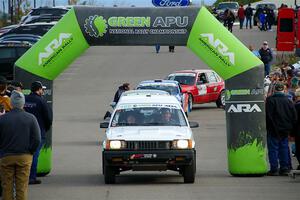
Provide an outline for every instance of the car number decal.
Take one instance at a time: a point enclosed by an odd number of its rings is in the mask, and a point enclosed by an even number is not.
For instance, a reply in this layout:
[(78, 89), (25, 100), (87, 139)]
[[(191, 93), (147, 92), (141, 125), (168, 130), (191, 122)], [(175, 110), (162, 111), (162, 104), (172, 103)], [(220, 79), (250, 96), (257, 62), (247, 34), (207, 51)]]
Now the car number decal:
[(206, 95), (207, 93), (207, 86), (203, 84), (204, 85), (197, 85), (198, 93), (200, 95)]

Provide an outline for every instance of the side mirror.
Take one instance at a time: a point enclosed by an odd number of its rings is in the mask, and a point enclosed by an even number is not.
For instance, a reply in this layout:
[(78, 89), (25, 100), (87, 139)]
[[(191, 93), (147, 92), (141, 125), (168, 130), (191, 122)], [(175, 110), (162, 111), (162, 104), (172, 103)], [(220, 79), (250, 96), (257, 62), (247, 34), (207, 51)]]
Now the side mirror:
[(196, 122), (189, 122), (190, 128), (198, 128), (199, 126), (200, 125)]
[(109, 122), (107, 121), (102, 122), (100, 124), (100, 128), (108, 128), (109, 124)]
[(116, 102), (112, 102), (111, 101), (110, 106), (114, 108), (116, 106)]

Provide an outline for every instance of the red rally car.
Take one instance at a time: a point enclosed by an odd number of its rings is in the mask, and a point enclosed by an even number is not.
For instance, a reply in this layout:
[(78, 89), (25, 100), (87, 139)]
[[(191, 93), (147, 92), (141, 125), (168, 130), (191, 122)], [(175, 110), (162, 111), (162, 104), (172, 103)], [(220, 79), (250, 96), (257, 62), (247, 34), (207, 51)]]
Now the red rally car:
[(167, 76), (167, 80), (174, 80), (178, 81), (181, 85), (182, 91), (189, 94), (189, 102), (190, 110), (192, 110), (192, 104), (200, 104), (212, 102), (216, 102), (217, 107), (222, 108), (225, 106), (225, 85), (224, 81), (217, 73), (212, 70), (194, 69), (190, 70), (183, 70), (177, 71)]

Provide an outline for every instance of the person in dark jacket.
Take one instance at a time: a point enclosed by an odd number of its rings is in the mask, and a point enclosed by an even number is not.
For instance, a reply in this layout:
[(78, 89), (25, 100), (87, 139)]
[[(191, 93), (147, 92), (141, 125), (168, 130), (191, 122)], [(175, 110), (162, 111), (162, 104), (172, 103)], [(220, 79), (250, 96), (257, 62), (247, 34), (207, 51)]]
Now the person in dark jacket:
[(298, 165), (297, 170), (300, 170), (300, 89), (297, 89), (295, 93), (295, 99), (296, 97), (295, 104), (295, 108), (297, 112), (298, 119), (296, 124), (295, 129), (293, 132), (292, 136), (296, 137), (295, 138), (296, 153), (296, 157), (298, 161)]
[(232, 28), (235, 20), (235, 17), (233, 13), (230, 9), (226, 9), (224, 13), (224, 26), (227, 26), (229, 31), (232, 32)]
[(46, 87), (42, 85), (41, 81), (36, 81), (31, 84), (31, 93), (27, 96), (26, 97), (26, 102), (24, 107), (25, 111), (26, 111), (34, 115), (37, 119), (40, 128), (41, 138), (41, 144), (36, 152), (33, 157), (29, 184), (39, 184), (42, 182), (41, 181), (37, 179), (36, 180), (38, 159), (40, 151), (43, 146), (45, 142), (46, 136), (46, 132), (51, 128), (53, 117), (52, 111), (50, 107), (48, 106), (46, 101), (42, 96), (44, 93), (44, 89), (46, 89)]
[(269, 42), (265, 41), (264, 40), (263, 45), (259, 51), (260, 56), (262, 61), (264, 64), (264, 68), (265, 72), (264, 76), (265, 76), (269, 75), (271, 66), (271, 63), (273, 59), (273, 55), (272, 50), (268, 47), (268, 43)]
[[(270, 166), (270, 170), (267, 175), (286, 175), (290, 170), (290, 158), (288, 142), (288, 136), (294, 129), (295, 125), (297, 121), (297, 114), (295, 108), (293, 104), (284, 93), (284, 83), (278, 82), (275, 86), (275, 93), (271, 96), (266, 99), (266, 116), (267, 136), (268, 154)], [(278, 159), (280, 164), (280, 170), (278, 170)]]
[(115, 102), (117, 104), (123, 92), (130, 90), (130, 84), (128, 83), (124, 83), (123, 85), (119, 87), (116, 93), (115, 93), (113, 102)]
[(246, 30), (248, 27), (248, 22), (249, 24), (249, 28), (252, 29), (252, 24), (253, 10), (250, 3), (249, 3), (247, 8), (245, 9), (246, 23)]
[(14, 199), (13, 187), (15, 186), (16, 199), (21, 200), (27, 200), (29, 176), (32, 159), (32, 155), (36, 152), (41, 141), (39, 125), (35, 116), (24, 111), (23, 108), (25, 101), (25, 97), (21, 92), (13, 91), (11, 95), (11, 104), (13, 108), (9, 113), (0, 116), (0, 156), (1, 160), (0, 169), (2, 178), (3, 200), (9, 200)]

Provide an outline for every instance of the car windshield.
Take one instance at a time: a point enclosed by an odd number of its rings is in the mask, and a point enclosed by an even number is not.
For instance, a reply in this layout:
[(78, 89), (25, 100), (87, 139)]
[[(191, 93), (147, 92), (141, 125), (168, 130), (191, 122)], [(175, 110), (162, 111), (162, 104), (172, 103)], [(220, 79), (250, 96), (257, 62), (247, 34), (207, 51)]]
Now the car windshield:
[(221, 10), (230, 9), (238, 9), (238, 5), (235, 3), (221, 3), (219, 4), (217, 9)]
[(139, 89), (147, 89), (162, 90), (167, 92), (171, 95), (175, 95), (179, 94), (179, 90), (178, 87), (177, 87), (173, 85), (169, 85), (157, 84), (152, 84), (154, 85), (148, 84), (150, 85), (141, 85), (136, 88)]
[(194, 73), (188, 74), (190, 73), (185, 73), (187, 74), (172, 74), (168, 76), (168, 80), (174, 80), (178, 82), (183, 85), (194, 85), (195, 81), (195, 77), (196, 77)]
[(187, 123), (183, 113), (180, 108), (180, 105), (168, 105), (154, 104), (156, 105), (145, 104), (141, 105), (137, 104), (126, 104), (124, 105), (120, 105), (115, 112), (111, 123), (111, 127), (135, 126), (187, 126)]

